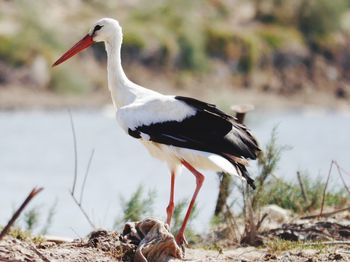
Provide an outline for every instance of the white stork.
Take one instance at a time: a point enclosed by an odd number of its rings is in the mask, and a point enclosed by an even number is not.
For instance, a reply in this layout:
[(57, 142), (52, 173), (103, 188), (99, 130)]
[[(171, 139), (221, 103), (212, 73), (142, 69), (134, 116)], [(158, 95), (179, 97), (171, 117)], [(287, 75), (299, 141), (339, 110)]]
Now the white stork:
[(171, 173), (170, 201), (166, 209), (167, 215), (166, 223), (170, 225), (174, 209), (174, 187), (176, 174), (179, 167), (184, 166), (196, 177), (196, 187), (181, 227), (176, 236), (176, 241), (180, 246), (186, 243), (184, 232), (192, 209), (199, 191), (205, 178), (197, 169), (203, 169), (226, 172), (246, 180), (251, 187), (255, 188), (254, 181), (249, 175), (246, 168), (249, 159), (256, 159), (259, 148), (257, 142), (246, 127), (236, 122), (235, 119), (218, 109), (213, 105), (188, 97), (165, 95), (145, 88), (130, 81), (125, 74), (121, 62), (122, 29), (117, 20), (109, 18), (103, 18), (95, 23), (86, 36), (79, 41), (52, 65), (56, 66), (96, 42), (104, 42), (107, 54), (108, 85), (116, 112), (117, 121), (125, 132), (140, 141), (148, 150), (151, 155), (167, 163)]

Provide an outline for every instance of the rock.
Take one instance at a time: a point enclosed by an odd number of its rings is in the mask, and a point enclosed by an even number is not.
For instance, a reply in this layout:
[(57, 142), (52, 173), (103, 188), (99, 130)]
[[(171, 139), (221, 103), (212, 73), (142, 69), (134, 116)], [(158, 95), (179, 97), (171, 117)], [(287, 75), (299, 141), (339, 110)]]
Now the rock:
[(320, 253), (319, 250), (311, 249), (304, 249), (306, 250), (302, 250), (300, 253), (300, 256), (303, 257), (307, 258), (316, 256), (316, 255)]
[(328, 259), (332, 261), (342, 260), (343, 258), (343, 256), (338, 253), (332, 253), (328, 255)]
[(276, 255), (268, 253), (264, 255), (263, 259), (264, 261), (275, 260), (277, 259)]
[(338, 86), (335, 91), (335, 94), (336, 98), (342, 99), (346, 99), (348, 97), (348, 93), (346, 89), (342, 86)]
[(291, 211), (284, 209), (276, 205), (269, 205), (262, 207), (262, 214), (268, 214), (268, 219), (275, 221), (279, 223), (284, 223), (288, 221), (292, 213), (291, 212)]

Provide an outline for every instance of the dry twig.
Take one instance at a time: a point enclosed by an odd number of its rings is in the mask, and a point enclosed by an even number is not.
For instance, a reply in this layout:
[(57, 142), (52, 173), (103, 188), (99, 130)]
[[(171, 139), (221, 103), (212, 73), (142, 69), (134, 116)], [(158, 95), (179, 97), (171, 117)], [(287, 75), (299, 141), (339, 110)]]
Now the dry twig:
[(74, 173), (73, 184), (71, 192), (72, 195), (74, 195), (77, 178), (78, 170), (77, 171), (78, 166), (78, 162), (77, 147), (77, 142), (75, 128), (73, 118), (70, 110), (68, 110), (70, 118), (72, 133), (73, 137), (74, 149)]
[(346, 189), (350, 196), (350, 191), (345, 181), (343, 176), (342, 171), (347, 174), (348, 174), (345, 170), (341, 168), (337, 161), (333, 160), (332, 159), (331, 163), (327, 178), (327, 180), (324, 188), (322, 200), (320, 213), (319, 213), (318, 217), (328, 216), (344, 211), (349, 210), (349, 208), (342, 209), (327, 213), (326, 215), (323, 215), (324, 202), (325, 200), (326, 191), (329, 181), (333, 166), (336, 166), (338, 173), (341, 179), (345, 189)]
[(85, 190), (85, 186), (86, 182), (89, 172), (92, 161), (94, 155), (95, 149), (93, 149), (90, 156), (86, 170), (83, 182), (81, 187), (81, 191), (79, 200), (80, 204), (82, 204), (84, 191)]
[(305, 202), (307, 203), (309, 202), (308, 199), (304, 186), (304, 184), (302, 180), (301, 175), (299, 171), (297, 171), (297, 176), (299, 184), (301, 190), (302, 196)]
[(74, 167), (74, 175), (72, 188), (70, 192), (70, 194), (73, 200), (80, 210), (90, 225), (93, 229), (97, 229), (96, 228), (94, 224), (85, 210), (82, 205), (83, 195), (84, 194), (85, 186), (90, 167), (94, 154), (94, 149), (93, 149), (89, 159), (88, 165), (85, 174), (81, 189), (81, 192), (79, 200), (75, 197), (75, 190), (77, 181), (78, 173), (78, 166), (77, 168), (78, 163), (77, 142), (75, 130), (74, 125), (74, 123), (71, 112), (69, 111), (70, 118), (71, 122), (71, 126), (73, 138), (74, 156), (74, 162), (75, 166)]
[(342, 170), (344, 173), (348, 173), (343, 169), (341, 168), (337, 161), (334, 161), (334, 164), (336, 167), (339, 175), (345, 188), (349, 194), (350, 196), (350, 191), (346, 183), (342, 174)]
[(321, 204), (321, 208), (320, 212), (319, 217), (321, 217), (323, 213), (324, 203), (325, 199), (326, 191), (329, 181), (332, 169), (335, 162), (336, 161), (332, 160), (328, 174), (325, 186), (323, 192), (322, 200)]
[(350, 245), (350, 241), (322, 241), (324, 242), (308, 243), (304, 243), (303, 245), (307, 246), (324, 245)]
[(227, 223), (229, 224), (229, 229), (232, 235), (232, 239), (234, 239), (239, 243), (241, 239), (241, 233), (239, 232), (239, 228), (236, 220), (229, 206), (225, 203), (226, 210), (224, 215), (227, 219)]
[(11, 226), (13, 225), (20, 215), (25, 208), (34, 197), (44, 189), (42, 188), (33, 188), (21, 205), (15, 212), (7, 224), (3, 229), (0, 234), (0, 240), (7, 234)]

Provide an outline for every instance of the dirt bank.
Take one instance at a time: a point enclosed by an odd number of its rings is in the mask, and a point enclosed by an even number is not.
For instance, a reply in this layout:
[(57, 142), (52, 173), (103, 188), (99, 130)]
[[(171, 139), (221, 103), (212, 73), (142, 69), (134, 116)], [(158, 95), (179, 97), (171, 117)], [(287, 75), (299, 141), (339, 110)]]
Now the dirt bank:
[[(111, 252), (100, 247), (100, 248), (89, 246), (87, 240), (76, 240), (69, 243), (57, 243), (50, 241), (46, 241), (40, 244), (36, 244), (15, 239), (11, 237), (6, 237), (0, 244), (0, 261), (44, 261), (42, 262), (52, 261), (116, 261), (116, 255)], [(235, 261), (239, 262), (246, 261), (298, 261), (303, 262), (310, 261), (350, 261), (350, 255), (348, 249), (343, 246), (332, 246), (323, 250), (308, 248), (301, 250), (284, 251), (278, 254), (272, 254), (265, 249), (261, 249), (253, 247), (238, 247), (218, 251), (201, 249), (186, 249), (185, 261)], [(169, 261), (180, 261), (182, 260), (169, 258)], [(126, 258), (124, 261), (128, 261)]]

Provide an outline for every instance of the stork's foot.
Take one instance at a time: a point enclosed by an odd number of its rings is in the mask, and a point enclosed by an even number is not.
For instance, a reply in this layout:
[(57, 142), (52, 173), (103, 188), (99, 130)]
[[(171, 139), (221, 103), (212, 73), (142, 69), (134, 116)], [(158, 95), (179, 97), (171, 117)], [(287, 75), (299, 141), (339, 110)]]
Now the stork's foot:
[(177, 245), (181, 248), (183, 256), (185, 256), (185, 247), (187, 247), (188, 243), (184, 235), (184, 234), (179, 232), (176, 236), (175, 238)]
[(181, 247), (189, 245), (188, 244), (188, 243), (183, 233), (179, 232), (176, 236), (175, 240), (176, 240), (177, 245)]

